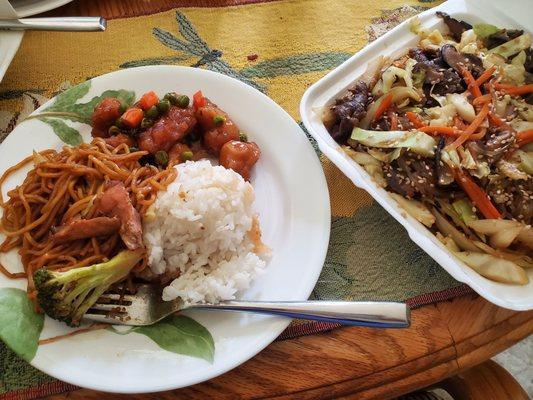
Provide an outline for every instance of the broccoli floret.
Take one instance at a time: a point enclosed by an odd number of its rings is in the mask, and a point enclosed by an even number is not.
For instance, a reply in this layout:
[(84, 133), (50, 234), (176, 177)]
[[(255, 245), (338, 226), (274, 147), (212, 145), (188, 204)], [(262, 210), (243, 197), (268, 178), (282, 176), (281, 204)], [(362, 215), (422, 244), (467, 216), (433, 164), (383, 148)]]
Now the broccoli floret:
[(112, 284), (120, 281), (126, 277), (142, 257), (143, 250), (123, 251), (106, 262), (84, 267), (74, 268), (65, 272), (47, 270), (42, 268), (34, 272), (34, 283), (38, 292), (37, 297), (39, 304), (46, 314), (52, 318), (63, 321), (72, 326), (78, 325), (82, 317), (87, 311)]

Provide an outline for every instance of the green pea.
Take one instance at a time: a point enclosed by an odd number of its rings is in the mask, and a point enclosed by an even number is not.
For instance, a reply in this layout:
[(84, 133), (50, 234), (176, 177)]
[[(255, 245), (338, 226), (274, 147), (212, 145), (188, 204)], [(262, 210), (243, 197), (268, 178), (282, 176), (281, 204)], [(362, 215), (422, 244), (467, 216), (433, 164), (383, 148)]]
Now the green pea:
[(145, 111), (145, 117), (152, 119), (153, 119), (157, 118), (159, 114), (158, 110), (156, 106), (152, 106), (152, 107)]
[(146, 129), (150, 127), (154, 124), (153, 120), (148, 118), (143, 118), (141, 122), (141, 127), (142, 129)]
[(226, 120), (226, 118), (225, 117), (221, 115), (216, 115), (218, 116), (213, 117), (213, 121), (216, 127), (217, 126), (222, 126)]
[(191, 151), (185, 151), (181, 153), (181, 159), (184, 161), (188, 161), (193, 159), (193, 152)]
[(177, 100), (177, 105), (181, 108), (186, 108), (189, 106), (190, 100), (188, 96), (184, 95), (180, 95)]
[(120, 128), (114, 125), (108, 129), (108, 134), (111, 135), (111, 136), (120, 134), (121, 132)]
[(246, 134), (242, 132), (240, 132), (239, 135), (240, 141), (243, 142), (248, 142), (248, 138)]
[(164, 114), (168, 112), (170, 108), (170, 104), (171, 105), (169, 100), (160, 100), (156, 106), (160, 114)]
[(176, 93), (172, 92), (171, 92), (164, 94), (164, 100), (170, 101), (169, 102), (173, 105), (178, 105), (178, 101), (179, 97)]
[(169, 160), (168, 152), (160, 150), (162, 151), (157, 151), (155, 154), (155, 159), (156, 163), (162, 167), (167, 167)]

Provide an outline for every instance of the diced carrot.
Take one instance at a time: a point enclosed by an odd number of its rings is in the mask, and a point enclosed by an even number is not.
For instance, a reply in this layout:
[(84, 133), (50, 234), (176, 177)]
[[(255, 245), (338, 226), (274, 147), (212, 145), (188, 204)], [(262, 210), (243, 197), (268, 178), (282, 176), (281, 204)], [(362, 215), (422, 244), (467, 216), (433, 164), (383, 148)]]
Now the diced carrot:
[(398, 118), (396, 112), (389, 110), (387, 114), (388, 118), (389, 116), (390, 125), (390, 129), (393, 130), (397, 130), (398, 128)]
[(129, 127), (134, 128), (140, 125), (142, 120), (144, 116), (142, 109), (134, 107), (132, 108), (127, 109), (121, 117), (122, 122)]
[(426, 126), (422, 121), (417, 114), (414, 113), (409, 111), (405, 114), (406, 116), (415, 128), (421, 128), (425, 126)]
[(518, 146), (520, 147), (526, 144), (533, 142), (533, 129), (529, 129), (529, 130), (522, 131), (517, 133), (516, 135), (517, 141)]
[(461, 131), (454, 127), (440, 126), (424, 126), (420, 128), (417, 129), (420, 131), (431, 134), (436, 135), (443, 135), (448, 136), (457, 137), (461, 135)]
[(474, 97), (475, 98), (476, 98), (482, 95), (481, 91), (479, 87), (476, 83), (476, 81), (470, 71), (466, 68), (462, 68), (461, 71), (462, 74), (464, 79), (468, 86), (468, 88)]
[(197, 91), (193, 96), (193, 105), (195, 109), (197, 109), (201, 107), (203, 107), (207, 104), (207, 100), (206, 99), (201, 91)]
[(138, 105), (144, 110), (147, 110), (154, 106), (158, 103), (159, 99), (157, 95), (154, 91), (150, 91), (146, 93), (140, 98)]
[(468, 196), (473, 203), (487, 219), (497, 219), (501, 218), (501, 215), (497, 208), (493, 205), (490, 198), (481, 187), (476, 184), (469, 174), (457, 168), (454, 172), (455, 179), (459, 185)]
[(492, 67), (483, 72), (475, 81), (476, 86), (480, 86), (491, 78), (491, 77), (496, 70), (497, 68), (496, 66), (492, 66)]
[(478, 128), (485, 119), (489, 112), (489, 108), (486, 103), (481, 110), (471, 123), (462, 133), (455, 141), (447, 146), (450, 149), (455, 149), (459, 146), (463, 144)]
[(474, 99), (473, 102), (472, 102), (474, 106), (482, 105), (483, 104), (489, 103), (492, 101), (492, 97), (491, 94), (487, 94), (483, 95)]
[(374, 121), (378, 120), (390, 106), (392, 103), (393, 94), (391, 93), (384, 97), (378, 107), (374, 116)]

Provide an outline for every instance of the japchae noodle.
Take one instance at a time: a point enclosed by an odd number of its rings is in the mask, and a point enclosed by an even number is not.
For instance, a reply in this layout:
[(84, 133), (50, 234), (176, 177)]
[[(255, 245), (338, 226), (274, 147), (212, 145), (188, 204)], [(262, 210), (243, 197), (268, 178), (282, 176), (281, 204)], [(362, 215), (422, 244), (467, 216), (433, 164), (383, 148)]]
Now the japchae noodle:
[[(164, 169), (148, 164), (142, 166), (139, 159), (149, 153), (142, 151), (131, 151), (125, 143), (114, 148), (106, 144), (103, 139), (96, 138), (91, 143), (73, 147), (64, 147), (61, 151), (47, 150), (33, 154), (7, 170), (0, 179), (0, 204), (3, 209), (0, 228), (6, 238), (0, 245), (0, 252), (5, 252), (18, 247), (24, 269), (22, 273), (11, 273), (0, 264), (0, 271), (10, 278), (28, 278), (28, 296), (34, 300), (36, 294), (33, 282), (33, 275), (36, 270), (43, 267), (50, 270), (66, 270), (105, 261), (112, 257), (125, 247), (118, 232), (105, 237), (96, 237), (63, 243), (56, 243), (51, 239), (54, 227), (61, 226), (80, 218), (87, 219), (94, 218), (98, 211), (94, 205), (95, 197), (103, 192), (105, 183), (109, 181), (121, 181), (129, 193), (133, 205), (142, 216), (155, 200), (158, 191), (163, 189), (175, 179), (175, 170), (170, 166)], [(1, 187), (9, 176), (32, 163), (33, 167), (26, 177), (23, 183), (7, 193), (9, 199), (4, 199), (1, 192)], [(138, 270), (144, 268), (146, 264), (146, 259), (135, 268)]]

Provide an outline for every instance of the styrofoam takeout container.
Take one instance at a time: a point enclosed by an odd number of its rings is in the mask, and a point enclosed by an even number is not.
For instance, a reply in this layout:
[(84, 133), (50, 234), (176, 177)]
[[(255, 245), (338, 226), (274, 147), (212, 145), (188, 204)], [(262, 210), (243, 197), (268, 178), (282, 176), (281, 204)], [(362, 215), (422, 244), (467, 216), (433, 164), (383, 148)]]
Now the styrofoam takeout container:
[[(364, 169), (344, 153), (342, 149), (330, 136), (322, 122), (320, 113), (315, 111), (333, 103), (334, 99), (345, 92), (364, 72), (368, 63), (381, 55), (392, 57), (398, 56), (418, 43), (418, 37), (409, 31), (409, 19), (367, 46), (314, 84), (304, 93), (300, 106), (300, 112), (303, 122), (310, 133), (316, 140), (322, 152), (357, 186), (365, 190), (399, 222), (407, 231), (411, 239), (425, 251), (449, 273), (456, 279), (467, 284), (483, 297), (496, 305), (515, 310), (526, 310), (533, 309), (533, 270), (527, 271), (530, 280), (529, 284), (524, 286), (503, 284), (488, 280), (475, 272), (449, 252), (427, 228), (406, 213), (385, 190), (376, 185)], [(443, 11), (456, 18), (464, 20), (472, 24), (483, 22), (490, 23), (500, 27), (522, 28), (531, 34), (533, 22), (527, 15), (530, 11), (528, 0), (517, 0), (501, 2), (486, 0), (450, 0), (417, 16), (424, 27), (445, 29), (442, 20), (435, 15), (435, 11)]]

